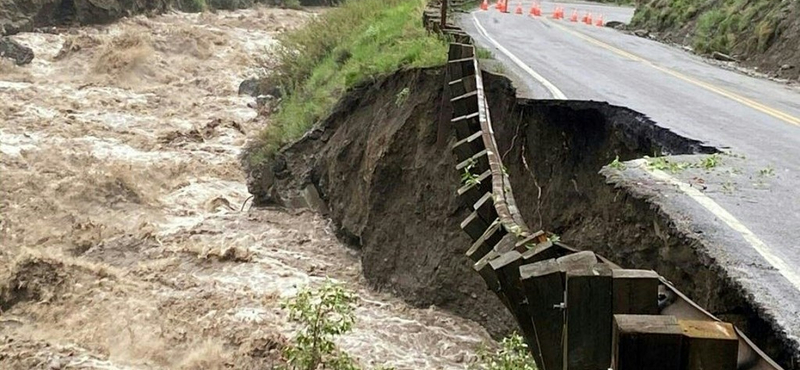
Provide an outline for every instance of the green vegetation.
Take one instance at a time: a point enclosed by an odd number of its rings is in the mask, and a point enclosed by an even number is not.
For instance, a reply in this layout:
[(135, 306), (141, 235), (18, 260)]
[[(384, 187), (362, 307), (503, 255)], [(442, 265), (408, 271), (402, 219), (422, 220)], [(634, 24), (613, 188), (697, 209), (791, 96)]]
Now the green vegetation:
[(208, 8), (206, 0), (181, 0), (181, 8), (188, 12), (200, 12), (204, 11)]
[(475, 52), (477, 53), (475, 54), (478, 59), (492, 59), (493, 57), (493, 53), (487, 49), (482, 47), (476, 47)]
[(283, 2), (282, 6), (289, 9), (301, 9), (302, 7), (300, 0), (283, 0)]
[(297, 296), (283, 304), (284, 309), (289, 309), (289, 319), (299, 323), (301, 327), (294, 340), (294, 344), (286, 347), (283, 353), (288, 365), (285, 369), (298, 370), (314, 370), (319, 368), (335, 370), (355, 370), (360, 369), (355, 361), (345, 353), (337, 350), (332, 338), (351, 330), (355, 322), (355, 318), (353, 314), (355, 297), (341, 286), (328, 281), (320, 289), (313, 291), (307, 288), (300, 291)]
[(477, 362), (470, 367), (471, 370), (536, 370), (537, 368), (533, 359), (522, 337), (518, 333), (514, 333), (510, 336), (503, 339), (500, 347), (493, 352), (484, 347), (478, 350), (478, 355)]
[(775, 174), (774, 168), (771, 166), (766, 167), (766, 168), (759, 170), (759, 174), (761, 177), (774, 176)]
[(480, 184), (479, 176), (471, 172), (475, 165), (474, 160), (470, 160), (469, 164), (464, 168), (464, 172), (462, 173), (461, 180), (463, 185), (476, 185)]
[(658, 31), (683, 30), (690, 34), (693, 48), (700, 53), (722, 52), (728, 54), (749, 54), (762, 53), (767, 50), (783, 31), (781, 24), (789, 13), (792, 1), (755, 0), (649, 0), (642, 3), (638, 8), (631, 23), (632, 27), (642, 27)]
[(280, 36), (281, 47), (278, 52), (280, 67), (272, 80), (284, 89), (286, 96), (272, 122), (260, 135), (256, 143), (250, 149), (249, 158), (250, 164), (258, 164), (268, 159), (282, 146), (299, 138), (319, 120), (327, 115), (338, 100), (349, 89), (379, 76), (401, 68), (424, 67), (443, 64), (446, 60), (446, 42), (430, 34), (422, 27), (421, 16), (426, 0), (355, 0), (344, 2), (341, 6), (325, 13), (303, 28)]
[(721, 160), (720, 155), (715, 153), (703, 159), (698, 163), (699, 167), (704, 169), (706, 170), (710, 170), (717, 167), (717, 166), (721, 164)]
[(617, 155), (614, 160), (609, 165), (610, 168), (622, 171), (626, 169), (626, 166), (619, 160), (619, 156)]
[(722, 157), (718, 154), (712, 154), (702, 159), (696, 163), (683, 162), (670, 160), (665, 157), (657, 157), (653, 158), (649, 157), (645, 157), (649, 168), (654, 169), (671, 172), (672, 173), (677, 173), (690, 168), (700, 168), (709, 171), (717, 167), (722, 163)]
[(648, 163), (648, 168), (664, 171), (668, 171), (672, 173), (677, 173), (682, 171), (690, 167), (690, 163), (682, 162), (672, 161), (664, 157), (659, 157), (653, 158), (645, 157)]

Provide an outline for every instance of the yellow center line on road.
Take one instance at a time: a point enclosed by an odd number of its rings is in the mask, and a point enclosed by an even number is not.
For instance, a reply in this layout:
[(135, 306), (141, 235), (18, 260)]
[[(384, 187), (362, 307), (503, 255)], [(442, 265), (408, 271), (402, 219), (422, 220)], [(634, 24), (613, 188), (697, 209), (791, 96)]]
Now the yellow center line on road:
[(623, 57), (645, 64), (657, 70), (715, 93), (783, 121), (800, 127), (800, 118), (794, 116), (722, 88), (709, 83), (698, 80), (694, 78), (673, 70), (656, 64), (639, 56), (613, 46), (590, 36), (584, 34), (578, 31), (572, 30), (565, 26), (545, 18), (542, 19), (569, 33), (590, 43), (612, 52)]

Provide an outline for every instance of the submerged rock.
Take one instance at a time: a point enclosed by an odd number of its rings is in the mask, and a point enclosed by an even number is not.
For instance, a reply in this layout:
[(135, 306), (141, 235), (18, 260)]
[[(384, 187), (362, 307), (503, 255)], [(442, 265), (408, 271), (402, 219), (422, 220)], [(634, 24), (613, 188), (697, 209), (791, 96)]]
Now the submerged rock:
[(28, 64), (33, 60), (34, 56), (32, 49), (23, 45), (8, 37), (0, 37), (0, 56), (14, 60), (15, 64), (20, 65)]

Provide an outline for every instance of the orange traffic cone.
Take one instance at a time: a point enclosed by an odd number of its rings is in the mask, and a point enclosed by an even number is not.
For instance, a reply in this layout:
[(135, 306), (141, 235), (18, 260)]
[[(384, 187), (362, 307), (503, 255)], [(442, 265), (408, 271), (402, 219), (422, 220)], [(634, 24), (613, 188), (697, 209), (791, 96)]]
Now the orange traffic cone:
[(497, 0), (494, 6), (495, 9), (500, 10), (501, 8), (502, 0)]
[(592, 20), (592, 14), (590, 13), (588, 13), (587, 18), (587, 23), (585, 24), (590, 25), (592, 25), (593, 21)]
[(483, 0), (482, 5), (481, 3), (480, 9), (483, 11), (487, 11), (489, 7), (488, 0)]
[(529, 16), (535, 16), (536, 10), (535, 12), (536, 6), (536, 5), (535, 1), (533, 1), (529, 12)]
[(515, 10), (515, 14), (520, 15), (521, 15), (525, 12), (523, 12), (522, 2), (520, 1), (519, 0), (518, 5)]
[(537, 17), (542, 15), (541, 8), (540, 4), (537, 2), (535, 6), (535, 16), (537, 16)]
[(506, 13), (507, 11), (507, 0), (501, 0), (501, 4), (499, 10), (501, 11), (499, 12)]
[(553, 12), (552, 17), (554, 19), (559, 19), (559, 7), (556, 7)]
[(570, 18), (570, 22), (577, 22), (578, 20), (578, 13), (577, 9), (573, 9), (573, 12)]
[(604, 26), (603, 15), (601, 14), (600, 13), (599, 17), (596, 22), (596, 26), (600, 27)]
[(587, 12), (581, 20), (582, 23), (586, 23), (588, 19), (589, 13)]

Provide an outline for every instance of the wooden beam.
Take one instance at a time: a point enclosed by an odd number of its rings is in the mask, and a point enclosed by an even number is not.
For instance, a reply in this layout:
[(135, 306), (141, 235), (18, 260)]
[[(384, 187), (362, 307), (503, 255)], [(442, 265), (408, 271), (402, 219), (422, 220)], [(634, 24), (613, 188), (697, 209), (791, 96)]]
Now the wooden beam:
[(729, 323), (713, 321), (678, 320), (683, 333), (682, 358), (682, 369), (691, 370), (736, 370), (737, 366), (738, 346), (738, 339), (734, 327)]
[(659, 275), (653, 271), (649, 270), (634, 270), (623, 269), (612, 271), (613, 281), (613, 314), (631, 314), (656, 315), (659, 313), (658, 304), (658, 295)]
[[(521, 254), (513, 248), (513, 242), (509, 251), (504, 253), (494, 260), (490, 261), (490, 265), (494, 269), (500, 284), (501, 290), (508, 300), (510, 311), (516, 319), (522, 333), (537, 363), (541, 363), (540, 351), (536, 333), (533, 322), (528, 309), (528, 301), (520, 281), (520, 266), (522, 262)], [(511, 233), (507, 237), (514, 237)]]
[[(527, 307), (529, 315), (532, 319), (541, 356), (541, 362), (537, 362), (542, 370), (563, 369), (563, 351), (562, 342), (564, 327), (564, 315), (563, 308), (565, 300), (566, 276), (567, 271), (588, 269), (597, 264), (597, 260), (594, 253), (587, 251), (573, 254), (556, 259), (548, 259), (520, 266), (520, 277), (527, 302)], [(551, 249), (545, 248), (538, 254), (531, 255), (526, 261), (523, 257), (523, 263), (532, 262), (539, 258), (549, 255), (560, 255), (562, 250), (558, 248)]]
[(496, 243), (502, 238), (502, 234), (500, 232), (502, 226), (499, 219), (495, 219), (480, 238), (474, 242), (466, 253), (467, 257), (476, 262), (483, 258), (487, 253), (491, 251)]
[(563, 365), (561, 342), (563, 327), (563, 313), (561, 306), (564, 299), (564, 289), (563, 272), (555, 259), (549, 259), (520, 267), (520, 274), (525, 294), (529, 303), (527, 308), (534, 325), (539, 353), (540, 360), (536, 362), (541, 370), (559, 370)]
[(442, 0), (441, 3), (440, 15), (441, 21), (441, 29), (445, 29), (447, 26), (447, 20), (448, 4), (448, 0)]
[(617, 370), (681, 370), (681, 356), (683, 333), (678, 321), (674, 316), (652, 315), (614, 315), (614, 321), (612, 347), (612, 369)]
[[(613, 314), (612, 307), (613, 282), (611, 269), (606, 264), (596, 264), (591, 268), (571, 270), (566, 271), (566, 294), (564, 349), (564, 370), (591, 370), (608, 369), (611, 363), (611, 343)], [(573, 255), (562, 257), (567, 258)]]

